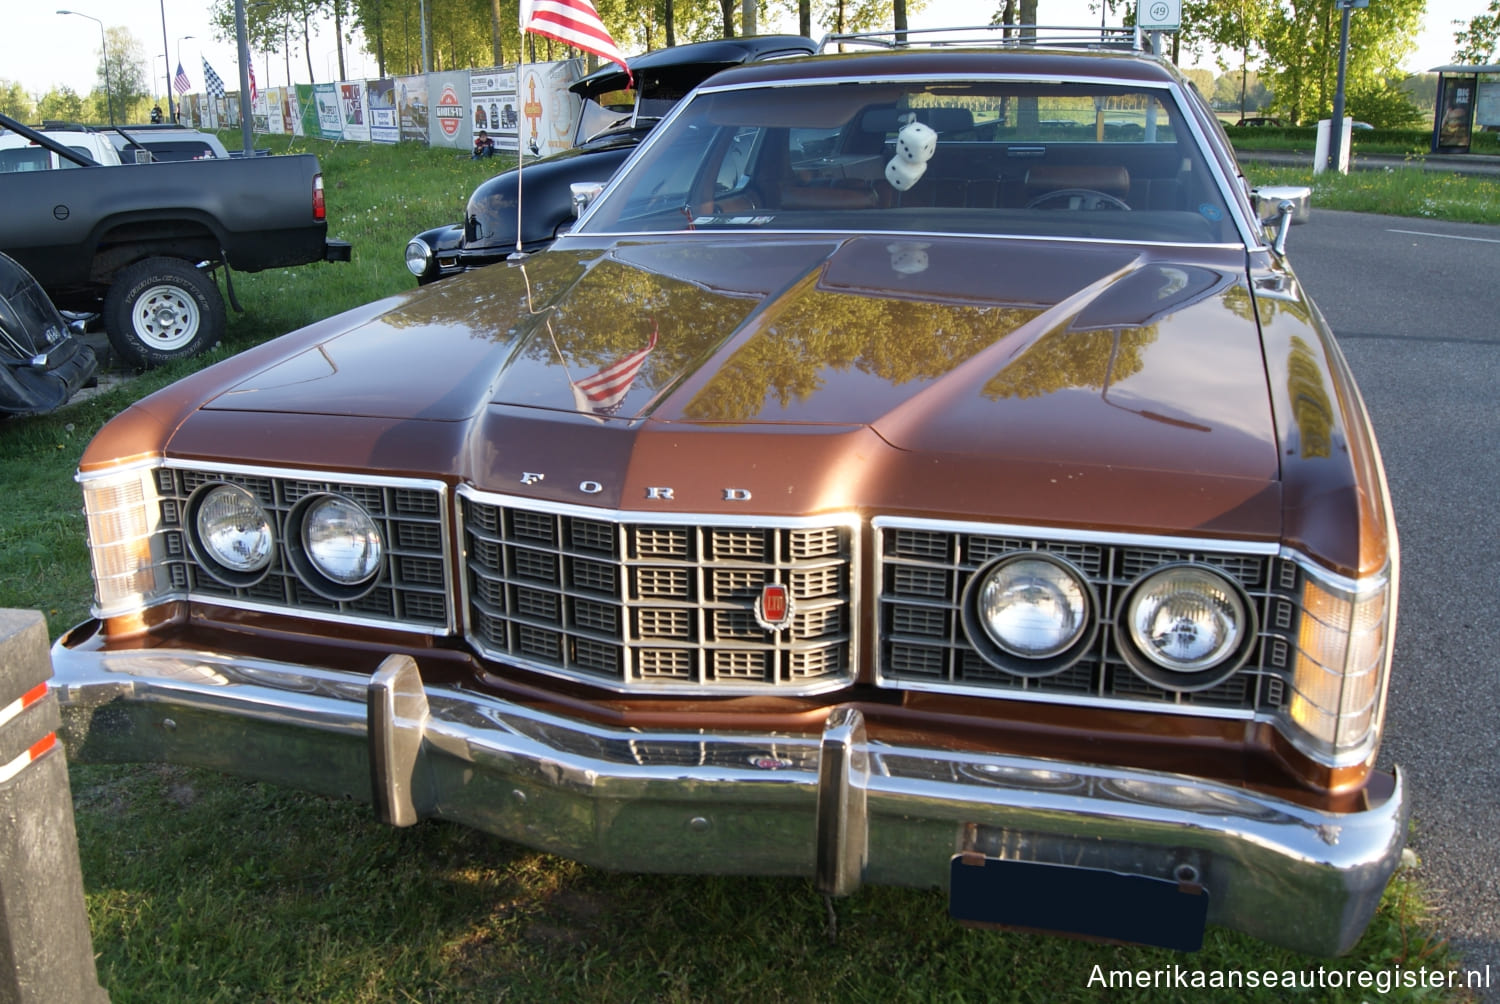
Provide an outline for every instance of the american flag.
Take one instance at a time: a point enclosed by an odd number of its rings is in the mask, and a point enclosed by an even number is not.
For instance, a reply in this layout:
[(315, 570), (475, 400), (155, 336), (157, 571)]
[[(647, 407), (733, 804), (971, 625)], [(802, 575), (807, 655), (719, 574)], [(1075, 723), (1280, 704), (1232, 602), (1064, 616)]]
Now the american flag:
[(222, 80), (205, 58), (203, 64), (206, 92), (211, 98), (223, 99), (227, 94)]
[(607, 30), (590, 0), (520, 0), (521, 31), (537, 33), (594, 54), (608, 61), (616, 63), (629, 74), (625, 58)]
[(256, 98), (258, 93), (256, 80), (253, 65), (253, 59), (247, 64), (249, 89), (250, 97), (253, 102)]
[(657, 346), (658, 332), (654, 327), (649, 340), (644, 347), (628, 354), (601, 369), (592, 375), (572, 382), (574, 398), (579, 410), (603, 416), (612, 416), (618, 414), (625, 398), (649, 354)]
[(181, 63), (179, 62), (174, 79), (174, 87), (178, 93), (185, 93), (190, 89), (191, 85), (189, 79), (184, 70)]

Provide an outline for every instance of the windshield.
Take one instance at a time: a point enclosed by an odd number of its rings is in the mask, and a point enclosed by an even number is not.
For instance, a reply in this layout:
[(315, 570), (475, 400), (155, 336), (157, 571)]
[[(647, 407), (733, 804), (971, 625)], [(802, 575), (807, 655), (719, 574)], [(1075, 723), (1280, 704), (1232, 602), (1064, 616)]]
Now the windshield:
[(598, 94), (584, 95), (574, 144), (579, 145), (605, 132), (630, 124), (636, 99), (636, 92), (632, 89), (622, 89)]
[(835, 83), (746, 89), (700, 94), (657, 135), (581, 224), (582, 233), (748, 228), (901, 231), (1052, 236), (1180, 243), (1238, 243), (1230, 212), (1170, 91), (1109, 85), (981, 80), (972, 82)]

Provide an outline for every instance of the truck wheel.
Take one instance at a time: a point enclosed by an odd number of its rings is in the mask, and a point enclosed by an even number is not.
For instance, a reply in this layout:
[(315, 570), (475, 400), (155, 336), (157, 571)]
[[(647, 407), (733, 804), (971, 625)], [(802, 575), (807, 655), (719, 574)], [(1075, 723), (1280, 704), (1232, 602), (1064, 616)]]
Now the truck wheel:
[(209, 275), (181, 258), (151, 257), (131, 265), (118, 274), (104, 301), (105, 328), (112, 347), (125, 361), (137, 367), (148, 368), (199, 354), (219, 344), (226, 324), (225, 306), (217, 286)]

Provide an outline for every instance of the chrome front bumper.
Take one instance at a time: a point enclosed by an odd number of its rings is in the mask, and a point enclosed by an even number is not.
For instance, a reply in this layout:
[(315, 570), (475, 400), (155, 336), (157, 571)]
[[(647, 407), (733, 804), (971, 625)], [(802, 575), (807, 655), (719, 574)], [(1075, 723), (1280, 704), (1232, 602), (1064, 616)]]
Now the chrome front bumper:
[(331, 795), (372, 801), (380, 818), (399, 826), (440, 817), (596, 866), (622, 871), (809, 876), (825, 892), (848, 895), (864, 884), (948, 888), (954, 859), (1022, 861), (1151, 877), (1208, 889), (1207, 920), (1309, 953), (1329, 955), (1346, 951), (1364, 930), (1401, 855), (1408, 810), (1399, 774), (1387, 801), (1363, 812), (1335, 815), (1190, 776), (870, 741), (858, 708), (835, 707), (820, 735), (648, 730), (601, 726), (454, 689), (425, 687), (411, 658), (392, 655), (370, 679), (299, 665), (151, 649), (113, 652), (65, 636), (52, 651), (69, 755), (84, 761), (156, 761), (205, 767)]

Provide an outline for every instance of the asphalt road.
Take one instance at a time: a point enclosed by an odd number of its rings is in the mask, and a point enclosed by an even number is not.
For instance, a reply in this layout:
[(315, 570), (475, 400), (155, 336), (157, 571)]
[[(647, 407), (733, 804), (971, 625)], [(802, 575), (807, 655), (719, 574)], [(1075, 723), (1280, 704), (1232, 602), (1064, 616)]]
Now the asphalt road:
[(1421, 859), (1420, 877), (1440, 913), (1439, 924), (1471, 968), (1489, 967), (1493, 988), (1481, 999), (1500, 1003), (1500, 574), (1500, 451), (1500, 227), (1313, 210), (1312, 222), (1292, 231), (1287, 249), (1299, 277), (1325, 314), (1357, 378), (1381, 443), (1394, 502), (1403, 558), (1398, 631), (1382, 763), (1401, 765), (1413, 793), (1415, 829), (1411, 844)]

